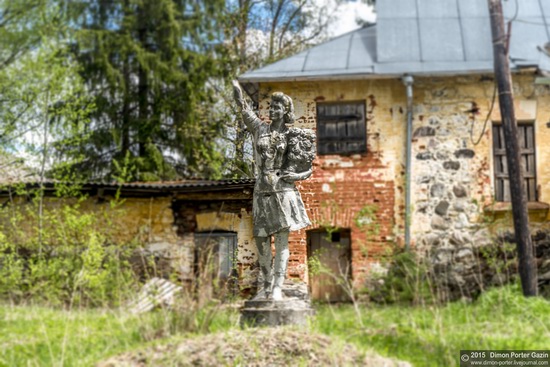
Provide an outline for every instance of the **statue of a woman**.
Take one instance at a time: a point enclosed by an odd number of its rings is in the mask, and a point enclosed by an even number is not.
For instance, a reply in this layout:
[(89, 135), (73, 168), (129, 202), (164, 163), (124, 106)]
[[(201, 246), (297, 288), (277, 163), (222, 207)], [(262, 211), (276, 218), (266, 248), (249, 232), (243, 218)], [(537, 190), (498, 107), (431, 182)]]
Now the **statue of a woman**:
[[(315, 136), (314, 131), (286, 126), (294, 122), (294, 112), (293, 103), (290, 97), (280, 92), (273, 93), (269, 113), (271, 123), (266, 123), (259, 119), (246, 102), (239, 84), (233, 81), (235, 100), (240, 110), (245, 124), (253, 136), (254, 158), (256, 165), (256, 181), (253, 198), (253, 232), (258, 250), (263, 283), (255, 299), (268, 298), (275, 300), (282, 300), (282, 287), (286, 274), (289, 255), (288, 241), (289, 231), (299, 230), (310, 225), (303, 202), (294, 182), (306, 179), (312, 174), (312, 162), (315, 156)], [(272, 267), (271, 236), (274, 236), (275, 252), (275, 259)]]

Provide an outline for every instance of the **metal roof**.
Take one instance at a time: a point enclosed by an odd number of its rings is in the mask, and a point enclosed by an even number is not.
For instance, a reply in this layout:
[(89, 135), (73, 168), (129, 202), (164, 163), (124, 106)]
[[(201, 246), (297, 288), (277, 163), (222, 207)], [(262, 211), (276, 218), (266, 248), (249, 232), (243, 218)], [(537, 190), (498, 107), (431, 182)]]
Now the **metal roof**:
[[(254, 185), (255, 181), (254, 179), (242, 179), (220, 180), (211, 180), (189, 179), (187, 180), (170, 181), (150, 182), (133, 182), (120, 184), (120, 187), (127, 188), (137, 188), (160, 189), (178, 189), (201, 188), (228, 187), (246, 185)], [(93, 183), (89, 185), (93, 186), (105, 186), (105, 184)], [(111, 186), (114, 185), (119, 186), (116, 184), (106, 184)]]
[[(245, 83), (275, 81), (389, 77), (406, 74), (417, 75), (448, 75), (493, 72), (493, 58), (490, 25), (487, 2), (482, 0), (377, 0), (377, 24), (359, 29), (267, 66), (241, 75), (239, 80)], [(536, 67), (549, 71), (550, 56), (541, 49), (550, 41), (550, 0), (511, 0), (503, 2), (505, 18), (512, 21), (510, 46), (511, 69), (516, 70), (523, 67)]]
[(372, 74), (374, 70), (376, 51), (376, 28), (372, 27), (367, 27), (345, 34), (307, 50), (259, 69), (245, 73), (238, 78), (243, 82), (252, 82), (276, 80), (296, 80), (322, 77), (329, 78), (335, 75), (352, 77), (357, 75)]
[[(253, 188), (255, 183), (254, 179), (213, 180), (189, 179), (187, 180), (151, 182), (132, 182), (119, 184), (115, 182), (107, 183), (88, 182), (81, 185), (83, 190), (97, 189), (112, 190), (116, 190), (121, 189), (122, 191), (135, 192), (162, 193), (175, 193), (220, 191), (244, 188)], [(57, 182), (49, 180), (43, 183), (46, 189), (54, 189)], [(25, 183), (29, 187), (39, 187), (40, 183), (37, 181)], [(1, 188), (0, 192), (5, 192), (7, 188)], [(8, 187), (11, 185), (7, 183), (3, 186)]]

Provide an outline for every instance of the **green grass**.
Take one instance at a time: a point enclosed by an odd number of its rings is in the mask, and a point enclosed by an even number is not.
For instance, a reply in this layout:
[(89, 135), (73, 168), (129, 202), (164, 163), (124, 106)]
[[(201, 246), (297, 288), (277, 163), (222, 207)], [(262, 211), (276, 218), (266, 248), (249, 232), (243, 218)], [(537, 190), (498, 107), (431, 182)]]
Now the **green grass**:
[(347, 340), (363, 349), (372, 349), (383, 355), (409, 361), (416, 366), (455, 366), (459, 364), (459, 350), (464, 349), (550, 349), (550, 302), (542, 298), (523, 298), (518, 286), (509, 286), (499, 289), (494, 289), (481, 296), (478, 300), (471, 304), (458, 302), (439, 307), (435, 306), (418, 307), (402, 306), (370, 306), (361, 309), (361, 322), (351, 306), (322, 306), (318, 308), (318, 316), (313, 325), (316, 331)]
[[(404, 305), (380, 306), (361, 306), (361, 321), (351, 305), (332, 306), (326, 305), (317, 305), (317, 315), (311, 325), (311, 331), (326, 334), (340, 341), (352, 343), (362, 350), (374, 350), (380, 354), (412, 362), (416, 366), (456, 366), (460, 349), (550, 349), (550, 302), (541, 298), (522, 298), (518, 285), (488, 291), (478, 300), (470, 304), (458, 302), (442, 306), (413, 307)], [(131, 316), (119, 311), (105, 310), (68, 310), (31, 306), (12, 306), (2, 305), (0, 309), (0, 366), (92, 366), (96, 363), (120, 352), (137, 349), (155, 343), (164, 343), (174, 337), (178, 339), (237, 328), (238, 311), (230, 308), (207, 307), (195, 312), (174, 314), (161, 311), (139, 316)]]
[(104, 310), (65, 310), (32, 306), (0, 306), (0, 366), (92, 366), (99, 361), (115, 354), (129, 350), (180, 334), (194, 335), (225, 330), (235, 326), (238, 318), (236, 310), (219, 310), (212, 317), (206, 312), (195, 313), (191, 322), (186, 319), (186, 315), (176, 315), (161, 311), (138, 316), (128, 315), (120, 311)]

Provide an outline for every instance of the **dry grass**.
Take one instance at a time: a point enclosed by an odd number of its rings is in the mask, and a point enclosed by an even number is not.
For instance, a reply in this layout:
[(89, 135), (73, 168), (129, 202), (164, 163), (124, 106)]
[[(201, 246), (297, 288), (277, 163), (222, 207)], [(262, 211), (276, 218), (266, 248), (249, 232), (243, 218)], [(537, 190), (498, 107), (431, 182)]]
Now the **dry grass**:
[(278, 366), (409, 366), (408, 362), (400, 362), (370, 354), (361, 353), (353, 346), (326, 336), (292, 328), (261, 328), (259, 329), (236, 330), (176, 341), (166, 344), (151, 347), (133, 352), (129, 352), (110, 359), (98, 365), (100, 367), (119, 367), (126, 366), (130, 367), (161, 366), (248, 366), (253, 367)]

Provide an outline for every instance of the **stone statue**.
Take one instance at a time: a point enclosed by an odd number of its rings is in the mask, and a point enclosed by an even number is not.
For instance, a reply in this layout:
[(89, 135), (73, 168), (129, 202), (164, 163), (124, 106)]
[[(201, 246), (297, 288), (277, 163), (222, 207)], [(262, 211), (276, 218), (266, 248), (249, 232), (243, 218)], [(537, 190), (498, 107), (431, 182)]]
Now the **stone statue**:
[[(260, 284), (261, 288), (254, 299), (263, 299), (282, 300), (282, 287), (286, 274), (289, 255), (288, 241), (289, 231), (295, 231), (311, 225), (299, 192), (293, 183), (306, 179), (312, 175), (312, 162), (315, 156), (316, 142), (315, 133), (311, 130), (286, 126), (294, 123), (294, 110), (292, 98), (280, 92), (273, 93), (269, 113), (270, 123), (263, 122), (250, 108), (244, 98), (238, 82), (233, 81), (234, 97), (246, 126), (253, 136), (254, 158), (256, 165), (256, 181), (253, 198), (253, 232), (258, 251), (261, 271)], [(273, 263), (271, 248), (271, 236), (274, 236), (275, 258)]]

